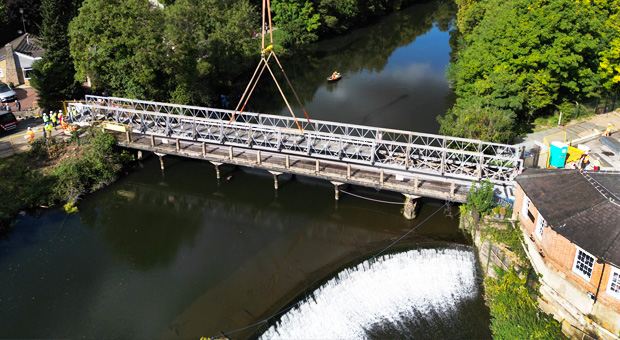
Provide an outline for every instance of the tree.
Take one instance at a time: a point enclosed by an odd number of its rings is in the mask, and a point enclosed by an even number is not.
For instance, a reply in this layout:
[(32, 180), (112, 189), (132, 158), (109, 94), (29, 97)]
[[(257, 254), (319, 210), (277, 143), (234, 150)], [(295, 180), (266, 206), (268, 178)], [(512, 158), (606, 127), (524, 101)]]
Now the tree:
[(250, 65), (252, 54), (258, 55), (258, 47), (253, 37), (253, 31), (260, 25), (255, 7), (246, 0), (226, 1), (206, 0), (178, 0), (166, 9), (165, 39), (168, 45), (170, 79), (173, 81), (171, 96), (173, 102), (185, 104), (199, 104), (211, 101), (238, 75), (245, 71)]
[(610, 29), (612, 38), (608, 49), (601, 52), (600, 71), (601, 75), (604, 80), (604, 85), (608, 90), (617, 89), (620, 87), (620, 45), (620, 1), (615, 1), (611, 4), (610, 12), (611, 14), (609, 18), (606, 22), (606, 27)]
[(277, 27), (287, 33), (284, 44), (286, 45), (307, 44), (315, 41), (319, 38), (316, 33), (320, 25), (320, 15), (314, 11), (313, 3), (308, 0), (274, 0), (271, 4), (271, 10), (275, 13), (273, 20)]
[(165, 79), (164, 66), (169, 56), (169, 51), (163, 38), (163, 11), (146, 0), (85, 0), (77, 17), (69, 24), (69, 33), (71, 40), (70, 48), (76, 71), (76, 80), (83, 81), (90, 77), (94, 91), (107, 91), (117, 96), (154, 100), (166, 100), (168, 92)]
[(41, 29), (42, 46), (45, 50), (44, 56), (34, 64), (32, 74), (31, 83), (37, 90), (39, 98), (39, 105), (45, 109), (57, 109), (61, 107), (61, 100), (76, 99), (81, 97), (81, 85), (75, 81), (75, 70), (70, 55), (69, 42), (67, 38), (68, 24), (71, 18), (77, 15), (77, 10), (81, 4), (82, 0), (43, 0), (41, 8), (43, 19)]
[[(548, 114), (554, 111), (557, 106), (567, 102), (581, 101), (598, 95), (603, 90), (599, 67), (599, 54), (607, 48), (610, 30), (604, 25), (609, 12), (605, 1), (583, 2), (568, 0), (547, 1), (543, 0), (491, 0), (478, 2), (463, 0), (465, 7), (459, 14), (459, 26), (466, 30), (448, 74), (451, 84), (459, 98), (468, 99), (457, 101), (457, 107), (451, 111), (452, 115), (471, 114), (478, 102), (482, 101), (489, 108), (486, 113), (496, 115), (503, 111), (514, 119), (513, 132), (536, 116)], [(455, 130), (450, 124), (456, 122), (477, 124), (479, 120), (453, 117), (442, 121), (443, 131)], [(465, 133), (475, 126), (465, 125), (456, 129)]]

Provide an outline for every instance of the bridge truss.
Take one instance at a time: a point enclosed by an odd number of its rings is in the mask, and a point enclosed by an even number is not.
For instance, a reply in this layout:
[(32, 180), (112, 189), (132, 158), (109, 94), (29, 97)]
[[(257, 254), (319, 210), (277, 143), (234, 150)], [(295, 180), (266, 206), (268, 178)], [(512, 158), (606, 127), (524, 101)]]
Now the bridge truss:
[(146, 135), (254, 149), (337, 161), (421, 174), (432, 175), (447, 179), (488, 180), (498, 185), (512, 185), (515, 177), (523, 168), (522, 150), (520, 146), (485, 142), (477, 140), (325, 121), (298, 121), (303, 131), (300, 131), (294, 118), (282, 116), (254, 113), (237, 113), (234, 121), (230, 121), (236, 111), (230, 110), (180, 105), (112, 97), (86, 96), (86, 103), (69, 103), (68, 117), (72, 123), (91, 123), (97, 121), (113, 122), (129, 126), (132, 132)]

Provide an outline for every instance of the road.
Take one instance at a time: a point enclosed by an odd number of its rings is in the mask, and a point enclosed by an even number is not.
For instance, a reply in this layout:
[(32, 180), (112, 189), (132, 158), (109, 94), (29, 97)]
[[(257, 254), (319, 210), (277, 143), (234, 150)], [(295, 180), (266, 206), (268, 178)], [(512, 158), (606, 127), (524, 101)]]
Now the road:
[[(0, 158), (10, 156), (16, 153), (24, 152), (29, 149), (29, 145), (27, 141), (28, 138), (25, 133), (28, 127), (32, 127), (35, 132), (35, 139), (43, 135), (43, 123), (42, 119), (26, 118), (19, 121), (19, 125), (16, 129), (12, 130), (7, 133), (0, 136)], [(62, 134), (62, 129), (58, 128), (51, 134), (55, 136)]]

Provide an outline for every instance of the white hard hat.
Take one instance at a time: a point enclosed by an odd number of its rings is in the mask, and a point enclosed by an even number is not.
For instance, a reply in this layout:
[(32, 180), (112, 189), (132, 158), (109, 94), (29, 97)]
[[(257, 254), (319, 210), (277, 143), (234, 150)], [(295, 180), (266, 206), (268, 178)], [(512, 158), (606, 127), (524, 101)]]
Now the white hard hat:
[(29, 127), (28, 126), (28, 130), (31, 130), (33, 128)]

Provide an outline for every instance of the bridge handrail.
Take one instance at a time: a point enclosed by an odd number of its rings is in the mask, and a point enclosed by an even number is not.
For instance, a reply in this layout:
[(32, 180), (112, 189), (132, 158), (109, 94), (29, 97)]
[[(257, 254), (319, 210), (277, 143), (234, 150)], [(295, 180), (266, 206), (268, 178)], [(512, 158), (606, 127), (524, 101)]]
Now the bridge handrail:
[[(458, 142), (470, 144), (478, 146), (479, 151), (483, 152), (490, 147), (495, 147), (505, 149), (511, 149), (514, 155), (521, 157), (521, 147), (517, 145), (503, 144), (472, 139), (408, 131), (395, 129), (375, 127), (319, 120), (311, 120), (310, 124), (306, 120), (298, 119), (299, 123), (302, 125), (302, 129), (320, 132), (317, 126), (332, 126), (337, 127), (346, 132), (348, 130), (352, 132), (364, 130), (371, 134), (373, 139), (377, 139), (398, 141), (397, 138), (390, 139), (393, 134), (407, 136), (410, 144), (414, 138), (428, 138), (436, 140), (445, 140), (447, 144), (454, 142)], [(114, 102), (120, 102), (137, 103), (143, 105), (151, 105), (151, 107), (169, 107), (183, 110), (206, 111), (215, 111), (228, 115), (228, 119), (235, 113), (241, 119), (248, 117), (256, 119), (260, 121), (262, 126), (266, 123), (277, 121), (287, 121), (282, 127), (296, 127), (295, 120), (291, 117), (249, 112), (240, 113), (233, 110), (166, 103), (115, 97), (109, 97), (90, 95), (86, 95), (86, 102), (103, 102), (110, 104)], [(162, 112), (166, 114), (180, 115), (178, 113), (172, 113), (170, 109), (169, 112)], [(360, 133), (357, 137), (364, 137), (365, 134)], [(273, 126), (280, 126), (276, 124), (270, 124)], [(336, 130), (335, 127), (329, 130)]]
[[(391, 139), (380, 139), (372, 136), (381, 136), (366, 133), (361, 136), (339, 133), (356, 126), (334, 123), (340, 127), (329, 132), (306, 129), (301, 133), (294, 126), (266, 125), (255, 119), (245, 119), (229, 123), (227, 119), (175, 114), (163, 113), (158, 110), (147, 110), (108, 105), (99, 101), (89, 100), (86, 104), (74, 103), (69, 105), (69, 119), (89, 122), (100, 119), (122, 123), (129, 123), (133, 132), (168, 138), (167, 137), (256, 148), (294, 154), (305, 154), (309, 156), (327, 159), (341, 159), (345, 157), (345, 161), (406, 171), (473, 180), (488, 179), (497, 184), (510, 184), (523, 165), (520, 152), (515, 152), (516, 147), (493, 143), (487, 143), (491, 149), (482, 148), (484, 142), (464, 139), (452, 139), (446, 136), (410, 133), (411, 138), (407, 141), (401, 138)], [(379, 133), (409, 133), (404, 131), (358, 126), (364, 129), (374, 129)], [(461, 141), (468, 141), (468, 146), (457, 145)], [(192, 107), (196, 110), (213, 110), (208, 108)], [(513, 148), (504, 153), (499, 151), (507, 147)], [(278, 119), (284, 118), (279, 116), (269, 116)], [(88, 110), (92, 115), (83, 114)], [(477, 142), (473, 146), (469, 141)], [(325, 125), (333, 124), (329, 121)]]

